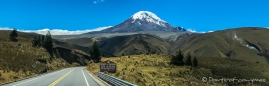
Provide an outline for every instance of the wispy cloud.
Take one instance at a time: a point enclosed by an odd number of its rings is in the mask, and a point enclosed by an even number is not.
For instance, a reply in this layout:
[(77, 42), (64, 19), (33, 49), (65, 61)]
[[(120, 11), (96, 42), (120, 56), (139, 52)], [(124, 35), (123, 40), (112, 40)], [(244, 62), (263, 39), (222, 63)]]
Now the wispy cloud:
[(13, 30), (11, 28), (7, 27), (0, 27), (0, 30)]
[(208, 32), (208, 33), (213, 32), (215, 32), (211, 30), (209, 31)]
[(187, 31), (194, 33), (208, 33), (215, 32), (212, 30), (205, 32), (206, 31), (199, 32), (194, 29), (188, 28)]
[(194, 29), (188, 28), (187, 31), (195, 33), (198, 32)]
[[(18, 29), (18, 31), (25, 32), (32, 32), (45, 35), (49, 30), (51, 34), (54, 35), (72, 35), (81, 34), (94, 31), (100, 31), (111, 27), (113, 26), (107, 26), (105, 27), (101, 27), (93, 29), (79, 30), (72, 31), (68, 30), (58, 29), (51, 29), (51, 30), (48, 28), (46, 28), (38, 30), (22, 30)], [(0, 30), (11, 30), (14, 28), (5, 27), (1, 28), (3, 27), (0, 27)]]
[(93, 3), (96, 4), (104, 2), (106, 0), (94, 0)]

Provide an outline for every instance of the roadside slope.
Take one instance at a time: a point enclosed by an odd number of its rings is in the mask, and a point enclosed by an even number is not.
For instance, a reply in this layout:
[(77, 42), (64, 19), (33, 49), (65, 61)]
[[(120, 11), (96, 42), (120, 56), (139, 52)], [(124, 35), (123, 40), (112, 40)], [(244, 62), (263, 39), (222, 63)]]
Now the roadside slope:
[[(212, 86), (210, 85), (217, 86), (238, 86), (244, 85), (244, 86), (248, 85), (255, 86), (265, 86), (269, 85), (267, 81), (269, 78), (269, 72), (268, 74), (269, 69), (268, 64), (265, 64), (249, 62), (244, 61), (225, 58), (203, 57), (197, 57), (198, 61), (198, 67), (182, 66), (177, 66), (170, 64), (171, 55), (159, 54), (144, 55), (142, 54), (140, 55), (131, 55), (130, 57), (126, 56), (105, 58), (102, 58), (101, 61), (105, 61), (109, 60), (117, 63), (117, 69), (116, 73), (107, 73), (113, 76), (135, 84), (143, 86), (155, 85), (168, 86), (179, 86), (183, 85), (200, 86)], [(252, 82), (239, 82), (235, 81), (235, 83), (231, 82), (226, 82), (222, 83), (221, 81), (217, 82), (202, 82), (203, 77), (207, 78), (212, 77), (215, 79), (219, 79), (224, 78), (228, 79), (236, 77), (236, 79), (265, 79), (267, 82), (254, 82), (252, 85)], [(99, 70), (100, 63), (91, 62), (87, 67), (87, 69), (96, 75)]]
[(10, 41), (9, 36), (9, 35), (11, 31), (5, 31), (1, 30), (0, 33), (0, 83), (2, 83), (12, 81), (16, 79), (19, 79), (30, 76), (38, 75), (42, 73), (48, 72), (60, 69), (67, 67), (82, 65), (86, 65), (89, 60), (89, 55), (84, 54), (74, 50), (67, 49), (63, 49), (59, 46), (55, 45), (54, 50), (54, 51), (58, 51), (57, 53), (53, 53), (51, 56), (45, 49), (36, 47), (32, 47), (32, 40), (34, 39), (30, 38), (37, 35), (38, 34), (28, 33), (18, 32), (18, 38), (17, 36), (18, 41), (16, 42)]

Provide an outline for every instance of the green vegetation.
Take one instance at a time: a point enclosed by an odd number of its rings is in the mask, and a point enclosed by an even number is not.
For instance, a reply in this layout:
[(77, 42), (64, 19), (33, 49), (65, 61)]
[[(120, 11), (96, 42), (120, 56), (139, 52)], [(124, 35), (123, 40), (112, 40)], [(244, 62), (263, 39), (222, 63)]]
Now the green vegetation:
[(11, 33), (10, 32), (9, 39), (12, 41), (17, 41), (18, 33), (16, 28), (14, 28)]
[(91, 50), (90, 48), (90, 52), (89, 52), (91, 56), (91, 57), (94, 61), (95, 62), (99, 62), (101, 59), (100, 55), (99, 46), (97, 42), (98, 41), (94, 41), (92, 48)]
[(179, 50), (177, 55), (172, 57), (171, 62), (172, 64), (182, 66), (184, 65), (183, 57), (184, 59), (184, 57), (181, 51)]
[(192, 63), (190, 54), (188, 54), (186, 59), (185, 64), (187, 66), (192, 66)]
[(179, 50), (177, 55), (176, 56), (172, 56), (172, 58), (170, 62), (172, 64), (180, 66), (186, 65), (184, 66), (190, 66), (197, 67), (198, 63), (198, 59), (197, 61), (196, 57), (192, 59), (194, 60), (192, 62), (191, 55), (188, 53), (184, 63), (183, 59), (184, 61), (184, 57), (181, 51)]
[(52, 53), (53, 43), (51, 35), (49, 31), (48, 32), (45, 37), (44, 42), (44, 47), (48, 52)]
[(192, 61), (192, 65), (195, 67), (197, 67), (198, 63), (198, 61), (196, 57), (194, 57)]
[(49, 31), (48, 32), (46, 35), (47, 36), (41, 35), (40, 37), (40, 34), (37, 38), (35, 35), (33, 42), (32, 40), (32, 45), (35, 47), (41, 47), (41, 46), (47, 50), (48, 52), (52, 53), (53, 44), (51, 35)]

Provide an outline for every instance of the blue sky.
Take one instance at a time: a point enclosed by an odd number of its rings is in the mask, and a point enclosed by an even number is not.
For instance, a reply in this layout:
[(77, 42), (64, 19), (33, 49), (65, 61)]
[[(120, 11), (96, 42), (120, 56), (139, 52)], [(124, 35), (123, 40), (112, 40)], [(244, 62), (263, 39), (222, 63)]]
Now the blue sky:
[(157, 16), (175, 26), (181, 26), (186, 28), (190, 28), (199, 32), (215, 30), (220, 30), (229, 28), (249, 26), (269, 27), (269, 0), (0, 0), (0, 28), (11, 28), (15, 27), (21, 30), (27, 30), (32, 31), (46, 29), (69, 30), (80, 30), (80, 31), (93, 29), (99, 27), (114, 26), (122, 22), (133, 15), (135, 13), (142, 10), (150, 11), (156, 14)]

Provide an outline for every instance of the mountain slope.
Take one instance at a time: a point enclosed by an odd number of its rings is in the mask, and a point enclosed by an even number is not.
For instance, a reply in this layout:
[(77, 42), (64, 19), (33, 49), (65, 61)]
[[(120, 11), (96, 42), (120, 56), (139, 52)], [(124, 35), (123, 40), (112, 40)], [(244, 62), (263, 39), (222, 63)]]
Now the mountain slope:
[[(155, 51), (156, 53), (171, 54), (175, 54), (180, 48), (185, 54), (189, 53), (193, 56), (202, 57), (220, 57), (236, 59), (248, 61), (253, 62), (268, 63), (269, 56), (268, 51), (269, 47), (269, 40), (264, 39), (269, 36), (268, 34), (268, 29), (255, 27), (244, 27), (242, 28), (236, 28), (208, 33), (201, 34), (197, 33), (187, 33), (187, 32), (179, 34), (174, 34), (166, 38), (162, 38), (154, 35), (144, 34), (137, 34), (120, 36), (108, 37), (103, 38), (103, 37), (78, 38), (76, 39), (67, 39), (63, 41), (71, 44), (76, 44), (80, 46), (87, 47), (91, 47), (93, 40), (93, 38), (99, 40), (99, 46), (102, 53), (106, 53), (105, 56), (110, 55), (121, 56), (121, 54), (129, 55), (133, 54), (148, 53)], [(163, 33), (158, 33), (161, 34)]]
[[(269, 30), (264, 28), (250, 27), (245, 27), (241, 28), (237, 28), (220, 31), (198, 35), (195, 35), (189, 36), (183, 39), (180, 43), (176, 44), (174, 49), (171, 49), (175, 51), (180, 48), (183, 52), (187, 53), (191, 53), (191, 55), (199, 57), (222, 57), (236, 59), (248, 61), (252, 62), (256, 62), (257, 61), (263, 63), (268, 63), (269, 59), (268, 54), (269, 56), (268, 48), (269, 50), (269, 40), (265, 39), (269, 36)], [(172, 52), (175, 53), (177, 52)]]
[(184, 28), (180, 27), (175, 27), (171, 25), (163, 20), (162, 20), (155, 14), (151, 12), (147, 11), (139, 11), (132, 16), (123, 22), (113, 27), (105, 29), (105, 30), (94, 32), (89, 32), (92, 33), (106, 33), (125, 32), (129, 32), (146, 31), (169, 31), (176, 32), (187, 31)]
[(156, 52), (157, 53), (168, 53), (168, 49), (169, 45), (165, 40), (159, 37), (151, 35), (143, 34), (135, 34), (137, 35), (121, 36), (115, 37), (104, 40), (99, 42), (100, 50), (105, 50), (109, 53), (111, 53), (117, 56), (119, 56), (123, 54), (128, 55), (144, 53)]
[(52, 71), (67, 67), (81, 65), (87, 65), (88, 61), (90, 60), (89, 56), (78, 51), (71, 50), (69, 49), (63, 48), (57, 45), (53, 48), (54, 52), (53, 54), (49, 54), (44, 48), (32, 47), (32, 42), (33, 38), (30, 38), (36, 36), (39, 34), (28, 33), (18, 32), (18, 42), (16, 42), (10, 41), (9, 36), (10, 31), (5, 31), (1, 30), (0, 33), (0, 83), (11, 81), (18, 79), (24, 78), (30, 76), (37, 75), (43, 73)]

